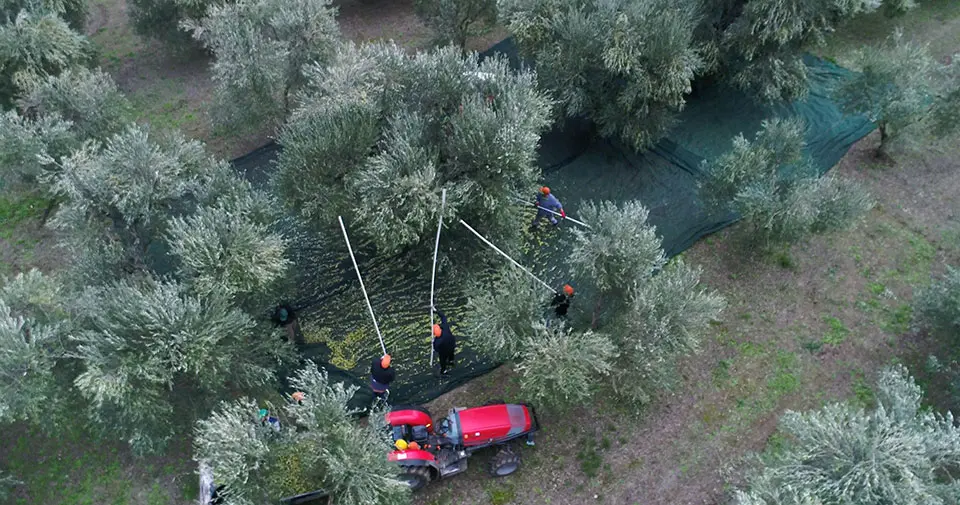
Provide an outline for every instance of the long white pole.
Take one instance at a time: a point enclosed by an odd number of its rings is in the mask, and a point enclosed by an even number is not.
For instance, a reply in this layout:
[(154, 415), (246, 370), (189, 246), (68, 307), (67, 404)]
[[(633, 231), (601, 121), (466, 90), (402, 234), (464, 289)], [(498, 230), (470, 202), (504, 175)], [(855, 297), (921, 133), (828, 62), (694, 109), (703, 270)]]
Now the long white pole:
[[(434, 298), (435, 288), (436, 268), (439, 244), (440, 237), (443, 224), (443, 214), (445, 207), (446, 191), (445, 187), (442, 191), (441, 199), (441, 207), (435, 244), (435, 249), (433, 257), (432, 275), (431, 282), (430, 309), (430, 315), (431, 333), (434, 323)], [(431, 344), (430, 366), (432, 369), (434, 358), (434, 349), (432, 343)]]
[[(563, 218), (588, 229), (593, 229), (589, 225), (569, 216)], [(562, 214), (546, 208), (534, 206), (536, 209), (548, 212), (557, 216), (563, 217)], [(518, 197), (514, 197), (517, 202), (523, 203), (527, 205), (531, 205), (529, 202)]]
[(514, 265), (519, 268), (552, 292), (556, 294), (559, 293), (548, 284), (539, 278), (527, 269), (521, 265), (485, 238), (469, 225), (461, 219), (459, 222), (479, 238), (485, 243), (511, 262)]
[(380, 343), (384, 356), (387, 354), (382, 336), (364, 285), (362, 279), (347, 233), (344, 223), (341, 216), (338, 216), (339, 223), (341, 227), (348, 249), (349, 253), (357, 275), (369, 312), (374, 324)]

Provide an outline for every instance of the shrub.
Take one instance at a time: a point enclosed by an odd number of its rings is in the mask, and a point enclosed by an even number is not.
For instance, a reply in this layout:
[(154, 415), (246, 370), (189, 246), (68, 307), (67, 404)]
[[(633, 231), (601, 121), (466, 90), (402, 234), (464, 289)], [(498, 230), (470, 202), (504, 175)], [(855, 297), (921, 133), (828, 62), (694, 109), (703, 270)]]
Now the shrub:
[(104, 139), (120, 132), (130, 121), (130, 104), (111, 77), (100, 69), (92, 70), (80, 67), (65, 70), (56, 76), (50, 76), (32, 83), (17, 102), (24, 115), (31, 117), (46, 117), (57, 116), (71, 123), (71, 130), (81, 139)]
[(929, 287), (919, 290), (914, 299), (914, 307), (913, 311), (916, 323), (920, 328), (952, 336), (960, 327), (960, 270), (948, 266), (944, 278), (933, 283)]
[(648, 148), (665, 135), (674, 124), (676, 114), (683, 107), (695, 73), (704, 65), (693, 37), (697, 22), (697, 3), (685, 0), (620, 0), (610, 1), (578, 0), (573, 2), (558, 0), (499, 0), (500, 17), (515, 36), (522, 52), (535, 61), (540, 83), (560, 101), (563, 113), (570, 117), (585, 115), (596, 123), (603, 136), (620, 139), (637, 150)]
[(781, 419), (780, 428), (787, 436), (788, 443), (782, 450), (766, 455), (760, 467), (747, 474), (748, 490), (736, 492), (735, 505), (796, 505), (826, 503), (923, 503), (938, 504), (955, 503), (959, 496), (957, 484), (950, 471), (960, 459), (960, 431), (950, 413), (941, 416), (921, 407), (922, 392), (902, 366), (881, 371), (877, 386), (878, 407), (873, 411), (866, 412), (844, 404), (831, 404), (817, 411), (802, 413), (788, 411)]

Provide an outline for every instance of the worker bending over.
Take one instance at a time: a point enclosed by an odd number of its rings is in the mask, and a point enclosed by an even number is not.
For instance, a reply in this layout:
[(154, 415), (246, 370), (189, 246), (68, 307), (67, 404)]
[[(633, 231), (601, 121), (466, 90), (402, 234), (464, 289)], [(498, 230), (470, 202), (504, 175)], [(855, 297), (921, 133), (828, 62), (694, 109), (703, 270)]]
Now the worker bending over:
[(562, 289), (562, 293), (557, 293), (551, 302), (551, 307), (553, 307), (557, 317), (562, 319), (566, 317), (571, 301), (574, 295), (574, 289), (569, 284), (565, 284)]
[(394, 380), (395, 376), (394, 370), (390, 368), (391, 358), (389, 354), (385, 354), (380, 358), (374, 358), (371, 365), (371, 388), (375, 396), (380, 399), (387, 400), (389, 384)]
[(437, 314), (440, 318), (440, 324), (434, 324), (432, 329), (434, 337), (433, 344), (433, 348), (438, 355), (439, 361), (440, 375), (445, 375), (454, 363), (456, 343), (456, 339), (451, 330), (447, 318), (440, 310), (435, 308)]
[(561, 203), (555, 196), (551, 194), (550, 188), (545, 186), (540, 189), (540, 193), (537, 196), (534, 205), (538, 208), (538, 212), (531, 225), (531, 229), (538, 229), (540, 220), (545, 217), (555, 226), (559, 224), (559, 222), (553, 213), (547, 211), (551, 211), (560, 214), (562, 220), (566, 216)]

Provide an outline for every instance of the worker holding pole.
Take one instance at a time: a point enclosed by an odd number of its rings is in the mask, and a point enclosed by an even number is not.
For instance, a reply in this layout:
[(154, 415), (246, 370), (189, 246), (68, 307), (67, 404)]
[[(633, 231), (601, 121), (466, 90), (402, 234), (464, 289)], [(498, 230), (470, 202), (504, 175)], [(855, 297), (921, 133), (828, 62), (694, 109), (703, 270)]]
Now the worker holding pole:
[(448, 321), (445, 314), (435, 307), (435, 312), (439, 316), (440, 320), (439, 324), (434, 324), (432, 329), (434, 337), (433, 344), (433, 348), (436, 352), (439, 358), (439, 375), (445, 375), (454, 364), (456, 344), (456, 338), (452, 332)]
[(553, 307), (556, 315), (560, 320), (566, 317), (572, 299), (574, 295), (574, 291), (573, 287), (566, 283), (562, 288), (562, 292), (556, 294), (551, 303), (551, 307)]
[(395, 376), (394, 370), (390, 367), (391, 361), (391, 357), (388, 353), (381, 357), (374, 358), (371, 364), (371, 388), (375, 396), (380, 399), (386, 400), (389, 394), (389, 384), (394, 380)]
[(549, 187), (543, 186), (536, 198), (534, 205), (538, 208), (538, 212), (531, 225), (531, 229), (535, 229), (539, 228), (539, 223), (541, 219), (548, 218), (551, 224), (555, 226), (559, 225), (559, 220), (553, 215), (559, 213), (561, 219), (565, 219), (566, 215), (561, 203), (551, 192)]

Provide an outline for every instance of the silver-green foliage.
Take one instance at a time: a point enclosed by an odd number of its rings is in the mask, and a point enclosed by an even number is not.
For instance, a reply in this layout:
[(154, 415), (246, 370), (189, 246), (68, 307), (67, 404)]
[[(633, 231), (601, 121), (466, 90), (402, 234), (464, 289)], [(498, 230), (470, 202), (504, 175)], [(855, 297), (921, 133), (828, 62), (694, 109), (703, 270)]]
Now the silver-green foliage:
[(229, 505), (254, 505), (274, 501), (279, 497), (324, 488), (341, 503), (355, 505), (401, 505), (410, 501), (407, 487), (396, 479), (396, 467), (383, 456), (389, 451), (390, 443), (383, 426), (383, 412), (374, 410), (365, 426), (358, 425), (353, 418), (354, 411), (346, 405), (357, 391), (356, 387), (330, 382), (326, 372), (311, 363), (291, 377), (291, 386), (307, 395), (302, 403), (288, 399), (274, 414), (279, 416), (283, 424), (279, 434), (259, 423), (256, 403), (248, 399), (222, 403), (209, 418), (197, 423), (195, 460), (211, 465), (216, 483), (226, 485), (225, 503)]
[[(230, 391), (256, 389), (272, 382), (276, 366), (283, 362), (289, 350), (278, 344), (278, 336), (257, 326), (250, 316), (232, 306), (228, 297), (216, 294), (200, 298), (187, 294), (183, 287), (175, 282), (129, 279), (105, 287), (87, 289), (76, 302), (74, 316), (79, 327), (73, 336), (76, 348), (74, 356), (84, 368), (75, 381), (76, 388), (90, 401), (91, 415), (101, 427), (122, 435), (138, 453), (160, 450), (179, 428), (193, 419), (189, 414), (209, 408), (217, 397)], [(188, 402), (188, 409), (176, 402)]]
[(695, 74), (704, 65), (694, 37), (698, 14), (696, 1), (670, 0), (499, 0), (498, 7), (501, 19), (516, 37), (522, 51), (535, 61), (541, 84), (552, 92), (563, 106), (563, 112), (569, 116), (585, 115), (595, 122), (604, 136), (618, 138), (638, 150), (647, 148), (663, 137), (675, 122), (675, 114), (683, 108)]
[[(396, 44), (371, 44), (358, 47), (351, 44), (340, 47), (329, 66), (313, 65), (307, 70), (309, 83), (278, 140), (284, 147), (279, 159), (275, 185), (283, 202), (318, 230), (331, 229), (340, 214), (350, 223), (357, 221), (363, 236), (385, 252), (396, 252), (432, 239), (437, 224), (441, 189), (448, 189), (445, 219), (462, 218), (498, 244), (510, 244), (516, 241), (522, 213), (512, 198), (531, 191), (540, 175), (535, 160), (540, 134), (549, 123), (549, 101), (535, 89), (536, 81), (532, 72), (513, 72), (503, 58), (490, 58), (478, 64), (476, 53), (464, 57), (457, 48), (448, 47), (409, 56)], [(466, 232), (458, 227), (451, 230), (451, 238)]]
[(630, 295), (628, 308), (625, 312), (614, 339), (627, 366), (617, 367), (612, 383), (615, 391), (638, 404), (649, 403), (659, 389), (669, 386), (674, 378), (678, 359), (698, 350), (701, 337), (710, 322), (714, 320), (726, 305), (722, 296), (706, 289), (700, 283), (701, 269), (690, 267), (678, 259), (669, 263), (657, 274), (635, 287)]
[(876, 9), (879, 5), (879, 1), (863, 0), (753, 0), (739, 2), (729, 11), (737, 13), (728, 25), (718, 30), (717, 41), (723, 62), (720, 72), (730, 82), (764, 102), (803, 98), (808, 94), (807, 69), (802, 59), (804, 50), (823, 43), (825, 34), (831, 31), (838, 22), (858, 14)]
[(606, 201), (598, 205), (589, 202), (581, 206), (580, 217), (592, 227), (588, 230), (576, 230), (574, 247), (568, 261), (580, 282), (589, 286), (585, 291), (593, 293), (598, 299), (584, 302), (594, 307), (593, 326), (608, 335), (619, 352), (610, 384), (621, 397), (640, 404), (649, 402), (658, 388), (670, 382), (675, 373), (676, 361), (695, 350), (710, 321), (716, 318), (725, 305), (722, 297), (703, 288), (700, 283), (700, 270), (688, 267), (680, 261), (667, 262), (654, 228), (647, 222), (648, 212), (639, 202), (633, 201), (620, 206)]
[(178, 276), (186, 280), (200, 297), (218, 294), (236, 296), (253, 295), (270, 291), (274, 284), (283, 278), (290, 264), (285, 256), (286, 242), (283, 237), (270, 229), (270, 225), (276, 221), (274, 202), (265, 194), (252, 188), (248, 182), (224, 172), (228, 192), (220, 196), (209, 205), (201, 207), (187, 217), (175, 216), (170, 219), (166, 240), (171, 254), (179, 260)]
[(58, 394), (53, 371), (57, 361), (63, 354), (64, 327), (60, 318), (61, 287), (55, 280), (42, 274), (35, 269), (6, 280), (0, 291), (0, 422), (29, 421), (49, 427), (53, 422), (51, 415), (57, 403), (62, 397)]
[(860, 72), (851, 79), (844, 82), (837, 92), (837, 98), (846, 111), (865, 115), (876, 124), (880, 133), (879, 151), (884, 152), (890, 144), (905, 128), (921, 120), (930, 112), (934, 99), (934, 78), (937, 66), (925, 45), (905, 40), (902, 31), (898, 30), (880, 46), (867, 46), (858, 51), (857, 64)]
[(776, 119), (764, 122), (753, 143), (740, 134), (733, 141), (733, 149), (710, 163), (704, 162), (703, 169), (705, 176), (699, 183), (700, 196), (707, 206), (716, 209), (727, 209), (738, 213), (749, 226), (753, 238), (763, 244), (796, 242), (816, 233), (823, 233), (847, 227), (871, 209), (873, 204), (868, 194), (856, 183), (832, 176), (820, 177), (818, 171), (804, 155), (803, 125), (799, 121)]
[(196, 41), (185, 31), (181, 27), (181, 23), (187, 20), (203, 18), (209, 8), (225, 3), (217, 0), (128, 0), (127, 5), (129, 18), (134, 31), (141, 36), (157, 40), (165, 44), (168, 49), (175, 53), (186, 53), (196, 49)]
[(90, 70), (83, 67), (78, 67), (65, 70), (58, 75), (51, 76), (31, 82), (18, 101), (18, 106), (23, 113), (31, 117), (58, 116), (70, 122), (72, 131), (81, 139), (104, 139), (121, 131), (129, 123), (131, 106), (111, 77), (100, 69)]
[(241, 0), (235, 3), (216, 4), (209, 7), (202, 19), (187, 21), (182, 25), (216, 57), (212, 67), (215, 84), (215, 116), (221, 123), (237, 128), (261, 128), (271, 124), (280, 124), (290, 111), (293, 94), (305, 83), (304, 67), (309, 64), (326, 65), (341, 37), (335, 17), (337, 11), (330, 0)]
[(54, 14), (65, 20), (72, 29), (82, 33), (86, 28), (88, 6), (86, 0), (6, 0), (0, 7), (0, 19), (4, 20), (13, 19), (22, 11), (39, 12), (46, 12)]
[(914, 315), (917, 325), (922, 328), (947, 335), (955, 336), (960, 327), (960, 270), (948, 266), (945, 277), (934, 282), (929, 286), (918, 291), (914, 299)]
[(933, 132), (937, 135), (943, 137), (957, 134), (960, 130), (960, 53), (953, 55), (951, 65), (943, 69), (939, 94), (933, 113)]
[(484, 354), (498, 360), (508, 360), (520, 357), (527, 342), (535, 335), (535, 325), (542, 321), (547, 303), (547, 293), (541, 285), (535, 283), (526, 274), (511, 266), (499, 272), (490, 283), (478, 284), (470, 289), (471, 295), (468, 300), (466, 314), (466, 322), (471, 338), (471, 345), (477, 346)]
[(90, 57), (88, 41), (84, 36), (76, 32), (54, 12), (40, 10), (34, 11), (22, 10), (0, 25), (0, 107), (6, 108), (12, 105), (15, 98), (21, 91), (25, 83), (47, 75), (55, 75), (68, 68), (85, 63)]
[(415, 0), (414, 5), (415, 13), (424, 23), (434, 31), (434, 39), (437, 44), (452, 44), (462, 48), (465, 44), (467, 37), (478, 33), (479, 25), (485, 25), (496, 20), (496, 0)]
[(781, 418), (780, 427), (788, 441), (785, 448), (769, 455), (762, 461), (763, 465), (747, 475), (747, 491), (738, 491), (734, 499), (734, 505), (899, 504), (949, 505), (960, 499), (960, 483), (954, 479), (953, 472), (960, 461), (960, 430), (949, 412), (943, 416), (921, 407), (922, 392), (902, 366), (885, 369), (880, 375), (877, 386), (877, 408), (867, 412), (845, 404), (832, 404), (815, 411), (803, 413), (789, 411)]
[(71, 153), (73, 149), (79, 146), (79, 140), (72, 128), (72, 124), (55, 115), (44, 116), (34, 119), (22, 116), (12, 109), (0, 114), (0, 180), (4, 187), (13, 186), (28, 188), (39, 186), (48, 189), (58, 168), (52, 161)]
[(606, 335), (589, 331), (579, 331), (568, 328), (562, 322), (556, 321), (548, 327), (541, 322), (533, 324), (528, 336), (524, 338), (520, 361), (516, 367), (521, 376), (520, 383), (524, 396), (547, 408), (561, 409), (579, 404), (596, 393), (605, 378), (610, 376), (614, 368), (614, 361), (618, 354), (618, 350), (612, 339)]

